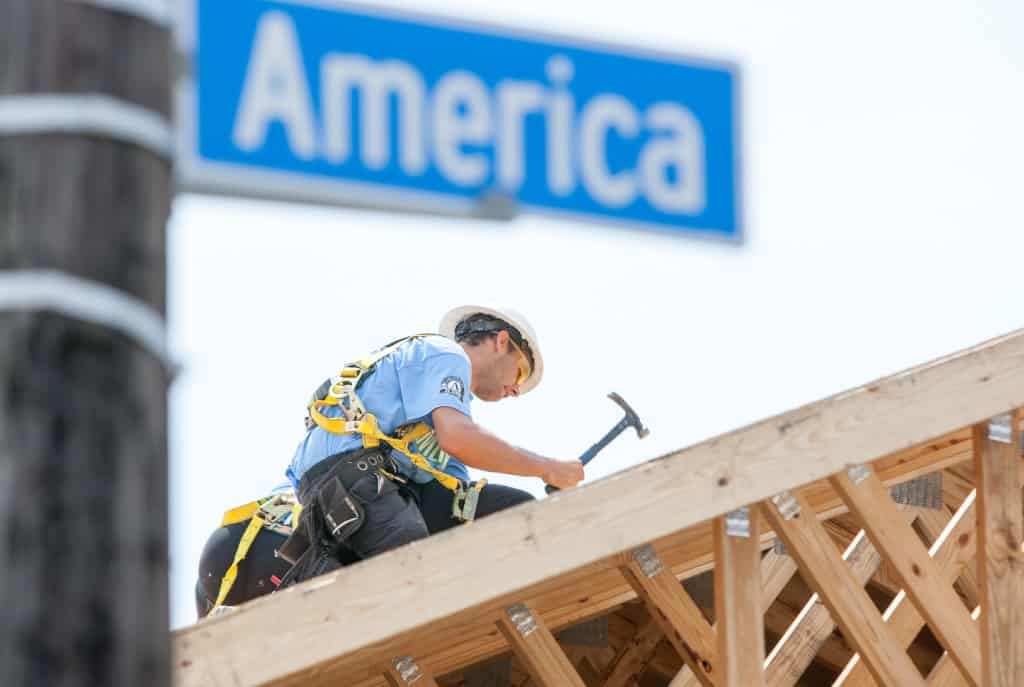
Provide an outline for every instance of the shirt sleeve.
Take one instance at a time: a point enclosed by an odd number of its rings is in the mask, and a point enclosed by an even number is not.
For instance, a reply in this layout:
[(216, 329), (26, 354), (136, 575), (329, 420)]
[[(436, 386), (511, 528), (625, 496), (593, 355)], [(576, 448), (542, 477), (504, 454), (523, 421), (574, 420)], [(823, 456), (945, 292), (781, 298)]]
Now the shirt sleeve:
[(404, 367), (398, 370), (398, 377), (407, 421), (429, 420), (430, 413), (437, 407), (451, 407), (471, 417), (470, 406), (471, 394), (469, 390), (471, 371), (469, 363), (463, 356), (447, 353), (429, 357), (421, 363)]

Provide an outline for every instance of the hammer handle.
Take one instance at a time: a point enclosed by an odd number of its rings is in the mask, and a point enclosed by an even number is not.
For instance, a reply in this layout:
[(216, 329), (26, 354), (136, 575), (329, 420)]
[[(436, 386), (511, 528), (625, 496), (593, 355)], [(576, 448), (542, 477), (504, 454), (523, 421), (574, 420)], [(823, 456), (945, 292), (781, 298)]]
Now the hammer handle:
[[(623, 419), (615, 426), (602, 438), (581, 455), (579, 459), (583, 465), (587, 464), (602, 450), (629, 426), (629, 417), (623, 417)], [(561, 490), (551, 485), (545, 485), (545, 492), (549, 494)]]

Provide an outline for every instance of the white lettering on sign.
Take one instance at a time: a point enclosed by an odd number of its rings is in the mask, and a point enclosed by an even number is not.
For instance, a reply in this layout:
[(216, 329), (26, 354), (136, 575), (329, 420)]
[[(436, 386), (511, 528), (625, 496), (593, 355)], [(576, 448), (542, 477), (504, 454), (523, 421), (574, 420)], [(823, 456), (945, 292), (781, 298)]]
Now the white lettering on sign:
[(489, 160), (484, 152), (466, 152), (462, 147), (467, 144), (479, 147), (487, 145), (493, 137), (493, 120), (489, 95), (486, 85), (479, 77), (467, 71), (458, 70), (445, 74), (434, 88), (432, 110), (434, 158), (443, 176), (461, 186), (474, 187), (485, 182), (489, 174)]
[[(264, 146), (269, 126), (276, 122), (283, 127), (289, 148), (301, 160), (321, 159), (338, 166), (351, 160), (355, 143), (351, 123), (355, 114), (359, 123), (358, 158), (370, 170), (385, 170), (394, 159), (407, 176), (424, 175), (432, 162), (447, 181), (466, 188), (479, 187), (493, 175), (501, 189), (514, 194), (526, 182), (528, 121), (532, 117), (543, 117), (545, 182), (551, 193), (565, 198), (581, 187), (595, 201), (609, 208), (627, 207), (641, 197), (662, 213), (699, 214), (706, 206), (706, 160), (703, 130), (695, 115), (682, 104), (666, 101), (653, 103), (642, 112), (620, 94), (600, 93), (579, 105), (571, 89), (576, 67), (564, 54), (550, 57), (543, 68), (548, 82), (502, 79), (491, 92), (480, 76), (463, 69), (446, 72), (429, 91), (423, 76), (413, 65), (394, 59), (376, 61), (360, 54), (328, 53), (319, 63), (320, 119), (316, 117), (295, 25), (285, 13), (271, 10), (262, 16), (257, 29), (233, 129), (233, 141), (240, 150), (253, 153)], [(615, 140), (640, 149), (633, 165), (609, 166), (608, 150)], [(397, 136), (392, 136), (391, 121), (397, 121)], [(397, 155), (393, 154), (392, 139), (397, 137)]]
[(389, 104), (392, 94), (398, 101), (399, 139), (399, 163), (405, 173), (411, 176), (420, 174), (428, 167), (424, 131), (425, 86), (421, 77), (411, 66), (394, 59), (375, 63), (363, 56), (329, 54), (321, 62), (321, 91), (325, 156), (330, 163), (341, 164), (349, 158), (352, 137), (349, 124), (351, 115), (350, 92), (358, 90), (361, 100), (360, 115), (360, 159), (368, 168), (378, 170), (387, 167), (390, 162), (390, 127)]
[(297, 157), (306, 160), (315, 158), (317, 147), (312, 105), (294, 26), (289, 17), (281, 12), (269, 12), (262, 17), (257, 31), (233, 133), (233, 140), (240, 150), (251, 152), (261, 148), (264, 142), (269, 124), (273, 121), (280, 121), (284, 127), (290, 147)]

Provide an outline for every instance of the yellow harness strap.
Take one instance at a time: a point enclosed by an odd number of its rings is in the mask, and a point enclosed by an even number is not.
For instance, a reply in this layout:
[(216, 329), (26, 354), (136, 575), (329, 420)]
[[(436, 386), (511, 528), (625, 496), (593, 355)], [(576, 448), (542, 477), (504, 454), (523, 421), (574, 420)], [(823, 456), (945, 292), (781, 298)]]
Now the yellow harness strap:
[[(318, 427), (334, 434), (360, 433), (364, 448), (378, 447), (382, 441), (407, 456), (415, 466), (427, 472), (446, 488), (455, 492), (462, 488), (459, 480), (435, 468), (424, 458), (410, 448), (410, 444), (430, 433), (430, 427), (424, 423), (419, 423), (398, 437), (392, 437), (380, 431), (376, 417), (365, 410), (355, 391), (362, 376), (368, 372), (382, 359), (391, 353), (408, 340), (429, 335), (418, 334), (395, 341), (378, 351), (347, 366), (334, 379), (325, 399), (314, 399), (308, 407), (309, 416)], [(329, 418), (318, 409), (332, 406), (337, 407), (341, 410), (343, 417)]]
[(459, 480), (435, 468), (420, 455), (412, 450), (409, 445), (413, 442), (429, 434), (431, 430), (424, 422), (414, 426), (400, 438), (387, 435), (380, 431), (375, 416), (367, 413), (359, 421), (348, 421), (344, 418), (330, 418), (317, 411), (318, 407), (338, 405), (337, 400), (329, 397), (329, 400), (319, 401), (310, 406), (309, 415), (318, 426), (326, 431), (338, 434), (358, 433), (362, 435), (363, 446), (367, 448), (375, 447), (384, 442), (407, 456), (414, 465), (432, 475), (437, 481), (450, 490), (455, 491), (460, 488)]
[(225, 527), (247, 521), (249, 522), (237, 546), (233, 562), (222, 578), (217, 599), (212, 610), (220, 607), (230, 592), (237, 577), (239, 563), (246, 558), (255, 538), (263, 527), (287, 532), (291, 529), (280, 524), (281, 516), (286, 510), (291, 512), (291, 522), (296, 523), (302, 507), (297, 501), (288, 507), (288, 500), (281, 501), (281, 497), (273, 497), (248, 503), (225, 512), (220, 525)]
[[(255, 538), (264, 524), (263, 520), (256, 511), (260, 505), (256, 502), (256, 508), (237, 548), (234, 559), (232, 564), (222, 579), (217, 599), (214, 605), (214, 609), (221, 606), (231, 590), (237, 576), (239, 563), (244, 560)], [(229, 515), (248, 507), (254, 504), (247, 505), (233, 510), (225, 514), (225, 521)]]
[(253, 501), (225, 512), (221, 522), (220, 527), (225, 527), (248, 520), (258, 511), (261, 506), (261, 501)]

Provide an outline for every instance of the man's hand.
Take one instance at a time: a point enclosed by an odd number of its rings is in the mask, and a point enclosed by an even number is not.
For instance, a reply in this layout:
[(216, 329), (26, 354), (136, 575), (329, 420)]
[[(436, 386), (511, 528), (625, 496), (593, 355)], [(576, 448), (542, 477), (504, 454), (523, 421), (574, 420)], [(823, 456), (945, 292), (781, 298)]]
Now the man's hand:
[(543, 482), (560, 489), (565, 489), (574, 486), (584, 479), (584, 468), (582, 463), (578, 459), (568, 460), (561, 460), (549, 459), (547, 468), (542, 476)]

